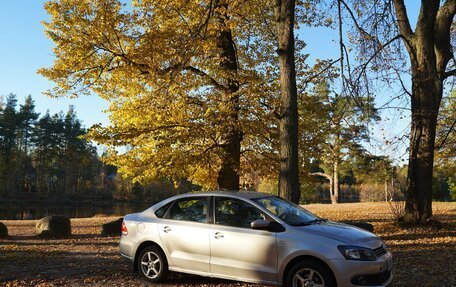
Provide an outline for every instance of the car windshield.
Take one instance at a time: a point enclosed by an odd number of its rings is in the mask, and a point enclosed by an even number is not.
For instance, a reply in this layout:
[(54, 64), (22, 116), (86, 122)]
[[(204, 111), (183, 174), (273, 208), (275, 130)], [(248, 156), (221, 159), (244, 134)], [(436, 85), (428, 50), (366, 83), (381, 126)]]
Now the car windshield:
[(253, 200), (271, 212), (279, 218), (288, 224), (292, 226), (302, 226), (307, 225), (321, 221), (325, 221), (324, 220), (315, 215), (299, 206), (291, 202), (285, 200), (281, 198), (274, 196), (270, 196), (266, 197), (253, 199)]

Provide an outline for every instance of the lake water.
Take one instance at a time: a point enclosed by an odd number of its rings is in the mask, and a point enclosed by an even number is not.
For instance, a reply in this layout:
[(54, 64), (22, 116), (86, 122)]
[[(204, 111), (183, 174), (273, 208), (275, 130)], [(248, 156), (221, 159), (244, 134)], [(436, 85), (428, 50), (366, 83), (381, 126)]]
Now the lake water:
[(153, 205), (153, 203), (147, 204), (130, 204), (126, 203), (118, 204), (57, 204), (53, 203), (54, 204), (0, 204), (0, 220), (12, 220), (16, 219), (20, 220), (29, 219), (39, 219), (49, 215), (65, 215), (71, 218), (77, 218), (92, 217), (98, 215), (108, 215), (123, 216), (130, 213), (140, 212)]

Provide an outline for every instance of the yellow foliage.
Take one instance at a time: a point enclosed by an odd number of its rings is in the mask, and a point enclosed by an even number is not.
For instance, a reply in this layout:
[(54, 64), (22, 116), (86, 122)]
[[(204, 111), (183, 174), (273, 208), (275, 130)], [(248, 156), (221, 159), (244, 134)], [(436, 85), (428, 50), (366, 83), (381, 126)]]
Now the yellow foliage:
[[(46, 34), (55, 44), (54, 53), (56, 59), (51, 67), (40, 69), (39, 73), (56, 83), (56, 87), (46, 93), (51, 96), (75, 96), (96, 94), (109, 102), (110, 126), (96, 125), (90, 129), (88, 137), (109, 147), (108, 163), (118, 166), (121, 174), (139, 181), (161, 177), (176, 179), (184, 177), (208, 189), (217, 188), (217, 174), (223, 159), (224, 134), (235, 127), (242, 132), (240, 175), (255, 171), (259, 176), (274, 175), (277, 169), (277, 120), (274, 114), (280, 108), (278, 98), (278, 73), (275, 48), (276, 40), (271, 0), (195, 0), (191, 1), (173, 0), (135, 0), (128, 6), (117, 0), (53, 0), (46, 3), (45, 8), (51, 17), (50, 22), (45, 22)], [(222, 68), (223, 59), (218, 41), (220, 33), (231, 33), (236, 48), (237, 70), (233, 72)], [(302, 70), (308, 69), (304, 62), (308, 55), (297, 56), (297, 66)], [(240, 86), (234, 94), (226, 89), (233, 81)]]
[[(130, 7), (116, 0), (81, 1), (77, 0), (48, 1), (45, 5), (52, 21), (44, 23), (48, 37), (54, 41), (56, 59), (52, 67), (40, 69), (39, 73), (54, 81), (57, 86), (46, 94), (53, 96), (75, 96), (95, 93), (109, 102), (110, 127), (94, 126), (89, 133), (89, 137), (111, 148), (107, 162), (117, 165), (122, 174), (140, 181), (157, 177), (188, 178), (207, 188), (216, 188), (217, 171), (220, 167), (224, 132), (234, 126), (239, 127), (243, 134), (242, 147), (241, 173), (254, 169), (268, 173), (274, 171), (269, 159), (274, 158), (276, 132), (272, 113), (260, 103), (267, 102), (273, 105), (277, 102), (276, 85), (260, 67), (264, 65), (274, 66), (274, 35), (266, 33), (272, 12), (267, 10), (267, 0), (242, 1), (226, 1), (225, 5), (213, 6), (211, 1), (149, 0), (133, 1)], [(233, 36), (237, 49), (238, 71), (233, 75), (220, 67), (221, 60), (217, 37), (222, 31), (229, 31)], [(233, 112), (232, 95), (223, 88), (234, 79), (240, 86), (236, 95), (238, 99), (238, 121), (229, 116)], [(215, 15), (224, 15), (224, 22), (217, 21)], [(120, 152), (118, 147), (128, 147)]]

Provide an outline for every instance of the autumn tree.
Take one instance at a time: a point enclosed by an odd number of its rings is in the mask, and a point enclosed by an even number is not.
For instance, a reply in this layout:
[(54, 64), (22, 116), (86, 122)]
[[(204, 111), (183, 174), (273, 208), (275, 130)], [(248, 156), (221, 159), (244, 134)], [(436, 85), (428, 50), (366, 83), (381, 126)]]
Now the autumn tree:
[(448, 96), (443, 98), (440, 112), (438, 117), (436, 135), (436, 140), (435, 163), (433, 178), (433, 199), (446, 200), (451, 199), (456, 200), (456, 130), (456, 91), (453, 90)]
[(284, 197), (296, 203), (299, 203), (300, 195), (299, 172), (298, 147), (298, 119), (297, 96), (296, 74), (295, 63), (295, 39), (294, 35), (295, 15), (295, 6), (296, 4), (294, 0), (275, 0), (274, 11), (278, 40), (278, 44), (277, 53), (279, 58), (280, 76), (280, 83), (281, 101), (279, 119), (280, 141), (280, 163), (279, 186), (279, 194)]
[(440, 112), (439, 112), (437, 128), (436, 133), (436, 152), (435, 156), (436, 164), (442, 166), (448, 163), (456, 163), (456, 96), (456, 92), (454, 89), (448, 96), (443, 98)]
[(450, 30), (456, 10), (456, 0), (448, 0), (441, 6), (440, 1), (422, 1), (420, 13), (415, 31), (412, 31), (410, 22), (408, 19), (405, 5), (402, 0), (394, 0), (395, 8), (400, 34), (409, 55), (412, 73), (412, 94), (411, 98), (412, 116), (412, 124), (411, 129), (408, 180), (408, 185), (406, 199), (406, 209), (405, 220), (423, 223), (432, 216), (432, 178), (437, 118), (443, 93), (444, 80), (450, 76), (455, 75), (456, 71), (447, 71), (448, 62), (454, 58), (453, 49), (450, 43)]
[(342, 163), (364, 152), (363, 142), (369, 141), (369, 132), (368, 127), (370, 123), (380, 120), (377, 110), (374, 107), (373, 98), (366, 98), (357, 96), (357, 101), (362, 102), (362, 106), (357, 105), (352, 98), (346, 95), (340, 95), (333, 91), (328, 83), (323, 82), (318, 85), (316, 85), (313, 92), (321, 101), (320, 112), (326, 120), (319, 125), (321, 131), (320, 135), (325, 139), (317, 143), (319, 151), (319, 159), (324, 163), (322, 167), (324, 171), (316, 172), (312, 172), (311, 175), (324, 177), (329, 181), (331, 202), (336, 203), (340, 201), (340, 173)]
[[(127, 9), (118, 1), (51, 1), (45, 5), (52, 18), (51, 22), (46, 24), (47, 33), (56, 44), (55, 52), (57, 59), (53, 67), (40, 70), (42, 74), (56, 82), (59, 86), (50, 93), (58, 96), (94, 92), (110, 102), (111, 127), (95, 127), (91, 132), (92, 138), (111, 146), (130, 146), (129, 152), (115, 155), (108, 160), (120, 167), (120, 172), (138, 179), (164, 176), (175, 178), (186, 177), (209, 188), (238, 189), (242, 160), (260, 162), (269, 151), (270, 144), (262, 138), (270, 136), (266, 119), (272, 115), (259, 104), (259, 98), (266, 101), (274, 95), (267, 90), (269, 83), (260, 80), (267, 74), (271, 59), (269, 55), (270, 46), (263, 36), (268, 28), (268, 11), (260, 1), (146, 1), (136, 2), (131, 9)], [(266, 20), (257, 25), (253, 20), (256, 14)], [(251, 159), (265, 153), (257, 161)], [(263, 64), (263, 69), (255, 69)]]
[[(441, 1), (437, 0), (421, 1), (420, 11), (415, 24), (410, 22), (406, 5), (403, 0), (396, 0), (367, 2), (337, 0), (350, 24), (354, 43), (358, 49), (358, 58), (360, 65), (350, 71), (352, 76), (347, 81), (351, 87), (366, 87), (367, 83), (361, 84), (366, 79), (372, 79), (372, 72), (379, 72), (374, 78), (382, 78), (390, 82), (395, 79), (391, 75), (395, 75), (402, 88), (407, 88), (401, 78), (405, 73), (410, 73), (411, 83), (411, 91), (405, 89), (405, 94), (410, 96), (411, 116), (411, 124), (406, 204), (404, 220), (411, 222), (424, 224), (432, 215), (432, 176), (433, 168), (437, 119), (445, 85), (445, 80), (455, 75), (453, 47), (451, 40), (451, 28), (456, 10), (456, 0)], [(346, 46), (341, 44), (341, 50), (347, 52)], [(402, 57), (403, 53), (408, 55), (407, 60)]]

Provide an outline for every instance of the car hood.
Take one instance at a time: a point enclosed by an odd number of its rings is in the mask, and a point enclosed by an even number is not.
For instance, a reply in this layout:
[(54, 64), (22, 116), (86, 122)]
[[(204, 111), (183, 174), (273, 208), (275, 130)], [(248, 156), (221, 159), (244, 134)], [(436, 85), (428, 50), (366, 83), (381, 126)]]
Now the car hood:
[(345, 244), (363, 247), (371, 248), (375, 248), (380, 247), (382, 243), (381, 239), (372, 233), (360, 228), (351, 225), (335, 222), (330, 221), (326, 221), (300, 227), (297, 228), (301, 231), (310, 233), (314, 235), (321, 236), (339, 241)]

